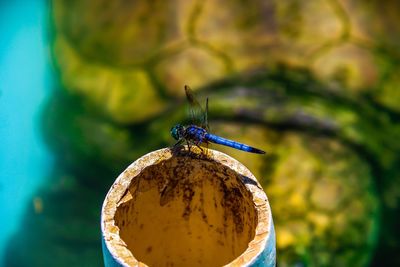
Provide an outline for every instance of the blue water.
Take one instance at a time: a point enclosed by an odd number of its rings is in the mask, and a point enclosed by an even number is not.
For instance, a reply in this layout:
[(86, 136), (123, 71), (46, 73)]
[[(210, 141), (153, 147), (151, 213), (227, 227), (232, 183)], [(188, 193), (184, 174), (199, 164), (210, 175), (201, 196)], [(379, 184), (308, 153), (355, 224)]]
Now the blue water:
[(18, 229), (24, 210), (29, 205), (33, 205), (33, 193), (44, 180), (51, 165), (51, 157), (42, 142), (39, 126), (40, 110), (50, 90), (50, 84), (48, 62), (48, 54), (46, 40), (46, 1), (29, 1), (15, 0), (13, 1), (0, 2), (0, 212), (1, 216), (0, 239), (0, 266), (3, 261), (5, 246), (12, 233)]

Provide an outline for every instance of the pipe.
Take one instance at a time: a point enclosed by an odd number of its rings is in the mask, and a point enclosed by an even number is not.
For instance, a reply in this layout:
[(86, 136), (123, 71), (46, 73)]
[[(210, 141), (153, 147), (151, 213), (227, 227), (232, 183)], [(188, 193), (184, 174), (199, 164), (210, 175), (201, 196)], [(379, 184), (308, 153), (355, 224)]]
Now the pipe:
[(134, 162), (115, 180), (104, 201), (101, 216), (101, 225), (104, 261), (106, 267), (119, 266), (275, 266), (275, 236), (271, 210), (265, 193), (256, 179), (244, 165), (223, 153), (208, 148), (206, 155), (195, 148), (190, 151), (172, 152), (168, 147), (145, 155)]

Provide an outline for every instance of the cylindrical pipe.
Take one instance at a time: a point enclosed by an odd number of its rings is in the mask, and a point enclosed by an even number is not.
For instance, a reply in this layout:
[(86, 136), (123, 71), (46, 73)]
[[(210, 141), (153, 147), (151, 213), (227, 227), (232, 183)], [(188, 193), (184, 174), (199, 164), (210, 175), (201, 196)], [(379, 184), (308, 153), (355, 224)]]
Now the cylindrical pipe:
[(223, 153), (208, 148), (206, 156), (195, 149), (190, 152), (184, 151), (173, 153), (170, 149), (166, 148), (145, 155), (130, 165), (116, 180), (104, 200), (101, 217), (101, 224), (104, 260), (105, 266), (255, 266), (275, 266), (275, 236), (271, 212), (267, 197), (256, 179), (245, 166)]

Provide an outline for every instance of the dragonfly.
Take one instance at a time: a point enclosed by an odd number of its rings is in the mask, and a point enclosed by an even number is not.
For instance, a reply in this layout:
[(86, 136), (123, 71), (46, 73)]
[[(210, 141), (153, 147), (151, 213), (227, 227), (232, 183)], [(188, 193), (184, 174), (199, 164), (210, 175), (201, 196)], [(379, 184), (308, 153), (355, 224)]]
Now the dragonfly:
[(185, 94), (190, 106), (190, 112), (192, 124), (188, 125), (177, 124), (171, 128), (171, 135), (177, 142), (174, 147), (178, 146), (185, 142), (187, 143), (190, 151), (190, 145), (194, 145), (200, 148), (201, 152), (203, 150), (200, 145), (203, 144), (213, 143), (229, 147), (247, 152), (259, 154), (265, 154), (265, 151), (253, 147), (248, 145), (224, 138), (209, 132), (208, 117), (208, 98), (206, 99), (205, 110), (204, 110), (195, 97), (192, 91), (189, 86), (185, 85)]

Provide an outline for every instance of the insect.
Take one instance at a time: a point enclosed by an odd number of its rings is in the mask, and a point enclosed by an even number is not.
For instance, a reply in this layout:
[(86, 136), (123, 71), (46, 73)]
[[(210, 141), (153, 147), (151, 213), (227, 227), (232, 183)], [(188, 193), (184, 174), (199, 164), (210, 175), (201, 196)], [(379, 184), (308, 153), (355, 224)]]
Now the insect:
[(208, 97), (206, 101), (205, 111), (199, 103), (195, 98), (193, 93), (189, 86), (185, 85), (185, 91), (187, 99), (190, 105), (190, 111), (191, 117), (193, 124), (185, 126), (178, 124), (171, 128), (171, 133), (172, 137), (179, 141), (174, 145), (177, 146), (186, 141), (190, 150), (190, 145), (195, 145), (203, 151), (199, 144), (204, 144), (213, 143), (230, 147), (247, 152), (255, 153), (260, 154), (265, 154), (264, 151), (247, 145), (231, 140), (209, 133), (208, 118)]

